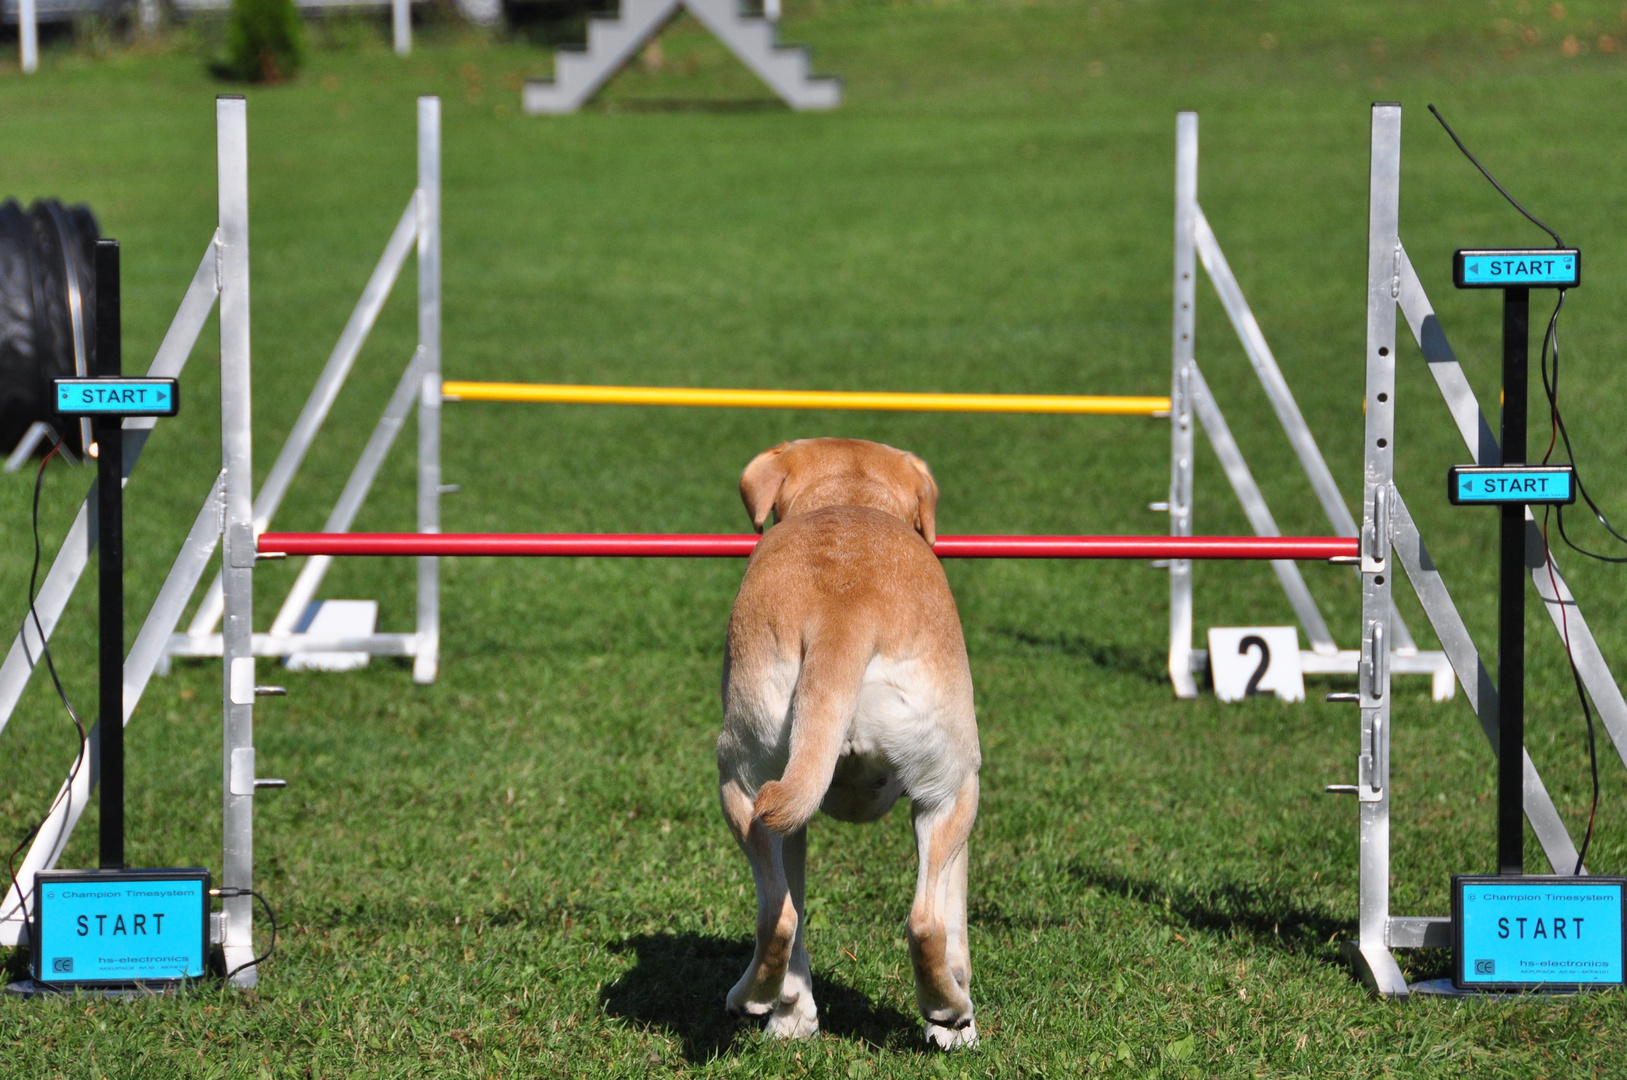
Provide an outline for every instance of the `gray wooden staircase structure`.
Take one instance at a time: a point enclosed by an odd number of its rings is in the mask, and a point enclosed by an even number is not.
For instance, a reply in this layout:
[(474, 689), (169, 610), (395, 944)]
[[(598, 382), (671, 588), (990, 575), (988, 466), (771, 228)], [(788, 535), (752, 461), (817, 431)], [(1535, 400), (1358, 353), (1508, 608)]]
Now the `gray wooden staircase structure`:
[(742, 14), (738, 0), (621, 0), (619, 14), (614, 18), (598, 17), (589, 20), (586, 51), (557, 51), (556, 72), (553, 80), (530, 80), (525, 84), (522, 101), (527, 114), (557, 114), (574, 112), (590, 99), (632, 56), (682, 10), (686, 9), (794, 110), (833, 109), (840, 101), (839, 79), (812, 76), (806, 47), (777, 45), (775, 24), (767, 18)]

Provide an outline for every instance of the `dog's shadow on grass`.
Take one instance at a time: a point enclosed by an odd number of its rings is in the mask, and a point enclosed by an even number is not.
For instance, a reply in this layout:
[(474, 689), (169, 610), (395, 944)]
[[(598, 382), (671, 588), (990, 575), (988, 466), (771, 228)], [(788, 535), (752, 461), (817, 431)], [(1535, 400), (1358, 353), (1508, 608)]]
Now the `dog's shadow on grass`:
[[(728, 1051), (737, 1040), (758, 1037), (759, 1022), (731, 1018), (724, 1007), (725, 996), (754, 954), (751, 940), (686, 932), (645, 934), (610, 943), (610, 951), (635, 953), (636, 964), (600, 991), (601, 1003), (606, 1013), (640, 1025), (660, 1029), (682, 1040), (682, 1055), (692, 1064), (702, 1064)], [(822, 1032), (879, 1046), (903, 1046), (919, 1038), (919, 1020), (842, 983), (814, 972), (814, 989)]]
[(1287, 951), (1333, 959), (1332, 941), (1353, 933), (1349, 920), (1337, 918), (1309, 906), (1289, 888), (1244, 879), (1172, 886), (1152, 878), (1132, 876), (1101, 865), (1074, 863), (1069, 872), (1078, 882), (1167, 912), (1189, 928), (1240, 936)]

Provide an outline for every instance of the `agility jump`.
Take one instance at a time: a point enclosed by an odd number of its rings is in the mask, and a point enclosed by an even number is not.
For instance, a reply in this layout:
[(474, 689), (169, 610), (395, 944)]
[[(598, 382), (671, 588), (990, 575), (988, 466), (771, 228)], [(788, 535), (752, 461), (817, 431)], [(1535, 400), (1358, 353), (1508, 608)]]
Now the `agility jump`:
[[(1192, 535), (1194, 432), (1201, 424), (1257, 537), (1279, 538), (1279, 529), (1193, 357), (1191, 291), (1199, 261), (1206, 270), (1337, 537), (1355, 537), (1356, 528), (1196, 199), (1196, 114), (1184, 113), (1178, 118), (1175, 361), (1170, 396), (943, 393), (581, 385), (440, 380), (439, 110), (436, 98), (419, 101), (419, 184), (318, 380), (254, 502), (255, 535), (266, 533), (409, 255), (418, 252), (419, 345), (321, 531), (332, 534), (348, 532), (398, 434), (415, 408), (418, 431), (418, 533), (439, 533), (441, 499), (459, 487), (441, 482), (440, 415), (443, 404), (489, 402), (701, 408), (739, 408), (1147, 417), (1172, 424), (1169, 498), (1148, 508), (1169, 513), (1170, 539), (1184, 540)], [(412, 632), (380, 632), (368, 621), (344, 628), (345, 652), (413, 657), (413, 679), (427, 684), (437, 678), (439, 659), (439, 564), (428, 546), (418, 550), (416, 619)], [(1193, 648), (1192, 557), (1178, 544), (1172, 548), (1145, 547), (1125, 558), (1148, 558), (1171, 573), (1169, 671), (1177, 696), (1193, 696), (1209, 662), (1205, 650)], [(333, 554), (310, 554), (266, 632), (252, 637), (255, 655), (278, 656), (319, 653), (334, 635), (311, 628), (319, 591)], [(1261, 556), (1271, 563), (1310, 646), (1300, 652), (1300, 668), (1309, 674), (1356, 674), (1358, 650), (1339, 649), (1291, 554)], [(217, 630), (224, 608), (218, 580), (212, 584), (185, 632), (172, 635), (164, 658), (219, 656), (223, 645)], [(1397, 617), (1393, 662), (1396, 673), (1430, 675), (1436, 700), (1452, 697), (1457, 683), (1443, 653), (1419, 651)], [(623, 546), (595, 554), (652, 555)], [(1105, 557), (1085, 553), (1063, 556), (1053, 544), (1047, 557)], [(1013, 557), (1009, 548), (980, 557)]]

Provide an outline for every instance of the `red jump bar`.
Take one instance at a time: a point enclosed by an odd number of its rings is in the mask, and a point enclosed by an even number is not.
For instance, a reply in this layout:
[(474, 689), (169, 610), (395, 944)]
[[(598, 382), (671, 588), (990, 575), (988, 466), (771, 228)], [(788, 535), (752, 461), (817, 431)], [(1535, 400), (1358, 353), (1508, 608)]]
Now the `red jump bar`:
[[(440, 556), (463, 555), (512, 556), (707, 557), (746, 557), (761, 539), (756, 534), (566, 534), (266, 533), (257, 538), (259, 554), (351, 556)], [(1357, 538), (1325, 537), (1029, 536), (939, 536), (933, 550), (941, 558), (1318, 560), (1356, 558), (1359, 554)]]

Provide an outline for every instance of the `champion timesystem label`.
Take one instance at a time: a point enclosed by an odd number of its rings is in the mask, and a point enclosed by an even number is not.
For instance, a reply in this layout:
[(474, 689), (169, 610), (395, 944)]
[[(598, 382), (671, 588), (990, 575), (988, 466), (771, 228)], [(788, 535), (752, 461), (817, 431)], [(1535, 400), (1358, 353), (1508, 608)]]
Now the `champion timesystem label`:
[(208, 918), (210, 875), (207, 869), (87, 871), (43, 871), (36, 877), (31, 942), (34, 980), (45, 983), (114, 986), (141, 983), (165, 983), (204, 975), (208, 953)]
[(179, 401), (178, 382), (172, 378), (58, 378), (52, 380), (55, 412), (65, 416), (144, 416), (165, 417), (177, 415)]
[(1453, 254), (1453, 284), (1459, 288), (1574, 288), (1580, 285), (1580, 251), (1572, 248), (1548, 248), (1544, 249), (1460, 249)]
[(1619, 985), (1624, 981), (1623, 897), (1627, 879), (1616, 877), (1478, 876), (1453, 876), (1454, 982), (1460, 987), (1484, 989), (1580, 988)]
[(1574, 503), (1576, 496), (1575, 475), (1571, 466), (1457, 466), (1449, 469), (1447, 485), (1449, 502), (1455, 505), (1485, 505), (1528, 504), (1549, 505)]

